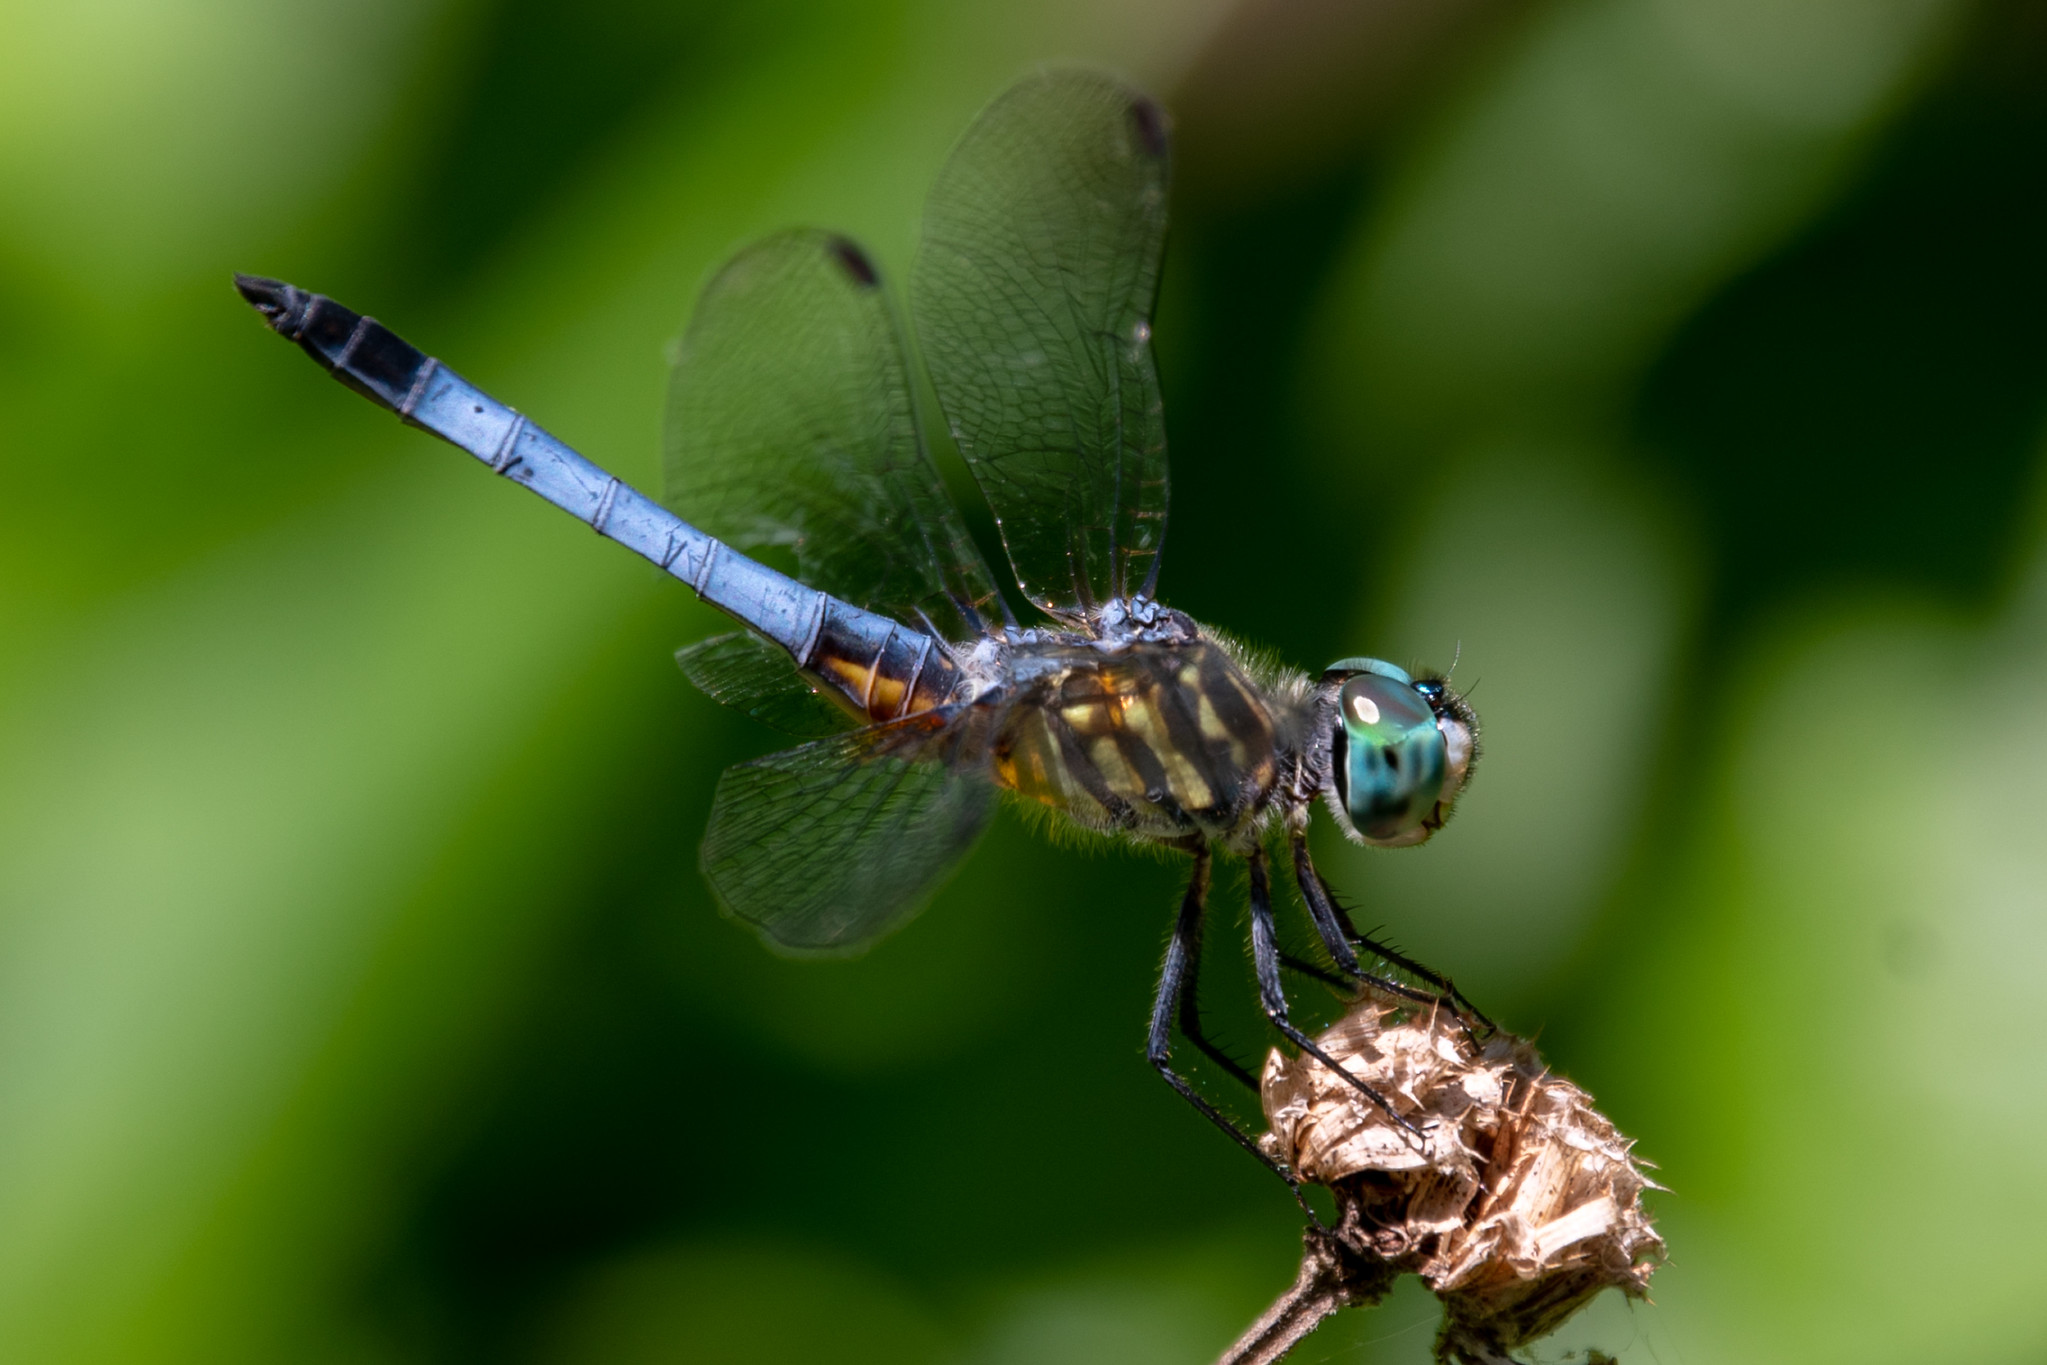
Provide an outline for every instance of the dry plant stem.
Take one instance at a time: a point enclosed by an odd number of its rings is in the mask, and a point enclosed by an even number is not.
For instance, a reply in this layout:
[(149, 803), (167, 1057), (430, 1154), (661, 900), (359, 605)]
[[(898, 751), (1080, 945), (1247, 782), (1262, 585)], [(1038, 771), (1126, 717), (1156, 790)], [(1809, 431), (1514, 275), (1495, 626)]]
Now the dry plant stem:
[[(1653, 1185), (1631, 1146), (1581, 1090), (1550, 1072), (1528, 1042), (1502, 1033), (1479, 1042), (1448, 1012), (1413, 1012), (1408, 1003), (1367, 996), (1316, 1041), (1349, 1075), (1340, 1077), (1316, 1057), (1269, 1056), (1260, 1089), (1270, 1130), (1259, 1142), (1271, 1160), (1330, 1190), (1339, 1214), (1332, 1227), (1311, 1229), (1298, 1281), (1222, 1359), (1222, 1365), (1276, 1361), (1337, 1308), (1377, 1302), (1400, 1274), (1417, 1274), (1439, 1298), (1446, 1314), (1434, 1353), (1446, 1365), (1511, 1365), (1516, 1349), (1549, 1333), (1607, 1287), (1640, 1299), (1664, 1249), (1639, 1199)], [(1361, 1081), (1396, 1107), (1395, 1115), (1361, 1102), (1352, 1081)]]
[(1389, 1263), (1369, 1261), (1351, 1254), (1331, 1232), (1313, 1226), (1304, 1232), (1304, 1255), (1297, 1279), (1219, 1360), (1217, 1365), (1267, 1365), (1278, 1361), (1328, 1317), (1343, 1308), (1374, 1306), (1392, 1287), (1400, 1272)]

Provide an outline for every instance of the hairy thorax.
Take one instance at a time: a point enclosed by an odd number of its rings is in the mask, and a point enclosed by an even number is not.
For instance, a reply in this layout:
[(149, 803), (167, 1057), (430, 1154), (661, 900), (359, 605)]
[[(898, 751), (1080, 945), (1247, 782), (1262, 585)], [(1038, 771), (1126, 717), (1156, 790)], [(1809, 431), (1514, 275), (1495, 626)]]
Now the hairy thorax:
[(1106, 611), (1091, 619), (1085, 632), (1036, 632), (1004, 649), (998, 713), (990, 750), (999, 784), (1092, 830), (1118, 832), (1146, 841), (1174, 842), (1198, 835), (1226, 844), (1242, 842), (1266, 812), (1286, 766), (1293, 733), (1293, 699), (1257, 682), (1226, 643), (1209, 636), (1185, 616), (1154, 607), (1150, 622)]

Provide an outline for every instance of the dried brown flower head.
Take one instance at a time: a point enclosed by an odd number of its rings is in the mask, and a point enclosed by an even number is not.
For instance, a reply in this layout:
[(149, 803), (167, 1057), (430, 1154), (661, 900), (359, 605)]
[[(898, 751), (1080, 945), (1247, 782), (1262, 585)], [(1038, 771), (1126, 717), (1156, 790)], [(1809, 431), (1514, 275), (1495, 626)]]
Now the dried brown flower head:
[(1480, 1045), (1448, 1011), (1405, 1015), (1384, 1003), (1366, 998), (1316, 1041), (1421, 1131), (1417, 1138), (1314, 1058), (1270, 1054), (1261, 1090), (1270, 1131), (1261, 1141), (1304, 1180), (1328, 1186), (1337, 1200), (1337, 1225), (1310, 1238), (1310, 1252), (1296, 1296), (1318, 1275), (1328, 1304), (1287, 1341), (1267, 1322), (1270, 1347), (1225, 1360), (1273, 1360), (1326, 1313), (1346, 1303), (1374, 1302), (1401, 1272), (1418, 1274), (1443, 1299), (1446, 1315), (1436, 1354), (1444, 1361), (1498, 1362), (1517, 1347), (1553, 1330), (1606, 1287), (1640, 1298), (1665, 1249), (1639, 1204), (1642, 1190), (1652, 1187), (1625, 1139), (1578, 1088), (1551, 1074), (1527, 1041), (1499, 1033)]

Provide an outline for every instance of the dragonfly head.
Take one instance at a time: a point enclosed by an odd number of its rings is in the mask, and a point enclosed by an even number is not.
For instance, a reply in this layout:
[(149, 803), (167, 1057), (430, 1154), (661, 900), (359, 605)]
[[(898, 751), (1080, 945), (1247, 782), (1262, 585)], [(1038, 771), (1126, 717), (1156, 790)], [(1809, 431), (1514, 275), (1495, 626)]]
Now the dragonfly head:
[(1394, 665), (1368, 658), (1348, 658), (1331, 665), (1322, 676), (1322, 692), (1333, 702), (1328, 734), (1328, 777), (1324, 790), (1338, 821), (1353, 838), (1371, 845), (1396, 847), (1422, 843), (1446, 822), (1476, 763), (1478, 725), (1471, 707), (1439, 677), (1414, 678)]

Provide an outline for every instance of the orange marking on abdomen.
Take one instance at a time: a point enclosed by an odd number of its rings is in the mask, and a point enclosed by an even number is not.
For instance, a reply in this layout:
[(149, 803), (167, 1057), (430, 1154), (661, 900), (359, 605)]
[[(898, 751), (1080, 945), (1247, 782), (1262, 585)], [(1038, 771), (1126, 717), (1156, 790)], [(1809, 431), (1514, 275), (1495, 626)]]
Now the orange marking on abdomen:
[(828, 656), (817, 661), (816, 670), (832, 679), (843, 689), (855, 698), (865, 695), (871, 679), (873, 670), (870, 665), (838, 656)]
[(876, 720), (892, 719), (900, 713), (905, 691), (903, 681), (886, 675), (873, 677), (867, 712)]

